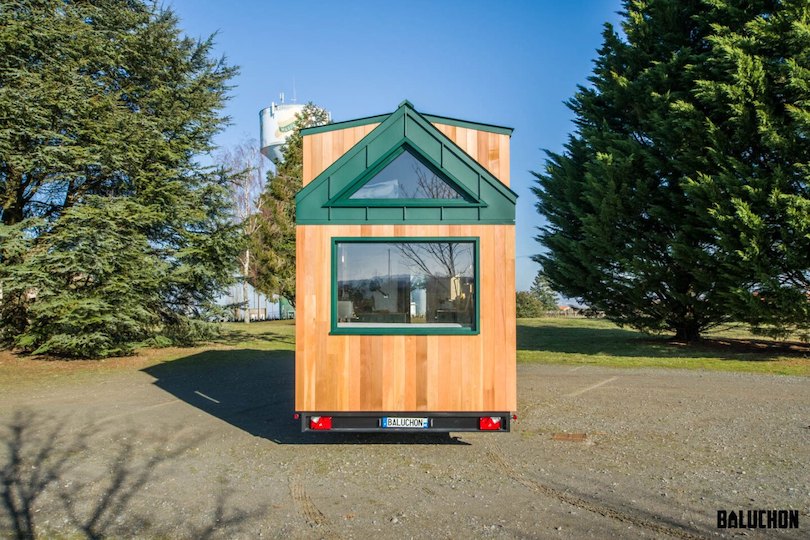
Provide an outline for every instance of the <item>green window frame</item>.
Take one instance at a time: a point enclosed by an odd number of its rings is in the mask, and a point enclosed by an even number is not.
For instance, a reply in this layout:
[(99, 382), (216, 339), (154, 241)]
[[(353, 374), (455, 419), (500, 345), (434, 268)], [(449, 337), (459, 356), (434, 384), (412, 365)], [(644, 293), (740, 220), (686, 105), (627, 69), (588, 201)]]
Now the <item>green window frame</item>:
[[(481, 280), (480, 271), (480, 237), (430, 237), (409, 236), (405, 237), (331, 237), (331, 296), (330, 335), (478, 335), (480, 331), (480, 284)], [(439, 327), (433, 328), (429, 326), (399, 327), (338, 327), (338, 245), (346, 243), (426, 243), (428, 242), (442, 242), (449, 243), (460, 242), (473, 244), (474, 290), (474, 315), (472, 327)]]

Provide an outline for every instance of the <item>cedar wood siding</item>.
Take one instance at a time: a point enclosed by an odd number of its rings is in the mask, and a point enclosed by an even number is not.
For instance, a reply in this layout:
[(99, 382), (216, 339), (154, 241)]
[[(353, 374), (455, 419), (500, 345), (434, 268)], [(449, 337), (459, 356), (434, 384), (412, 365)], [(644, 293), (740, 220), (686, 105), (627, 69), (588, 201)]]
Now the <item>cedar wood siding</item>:
[[(515, 351), (516, 347), (515, 294), (515, 225), (297, 225), (296, 364), (295, 408), (300, 412), (400, 411), (460, 412), (465, 411), (516, 411)], [(480, 310), (479, 333), (474, 335), (329, 335), (331, 322), (331, 261), (332, 237), (480, 237), (479, 250)], [(457, 126), (434, 123), (435, 127), (507, 186), (509, 182), (509, 136)], [(304, 136), (302, 184), (306, 185), (380, 124), (369, 124)]]

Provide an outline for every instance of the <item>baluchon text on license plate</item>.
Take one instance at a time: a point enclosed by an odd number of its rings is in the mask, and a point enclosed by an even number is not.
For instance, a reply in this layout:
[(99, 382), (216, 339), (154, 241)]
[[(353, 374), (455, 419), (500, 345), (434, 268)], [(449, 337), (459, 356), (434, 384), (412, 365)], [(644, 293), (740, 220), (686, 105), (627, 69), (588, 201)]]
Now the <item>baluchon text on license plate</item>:
[(410, 428), (425, 429), (429, 427), (429, 422), (428, 418), (390, 417), (383, 417), (381, 423), (381, 428)]

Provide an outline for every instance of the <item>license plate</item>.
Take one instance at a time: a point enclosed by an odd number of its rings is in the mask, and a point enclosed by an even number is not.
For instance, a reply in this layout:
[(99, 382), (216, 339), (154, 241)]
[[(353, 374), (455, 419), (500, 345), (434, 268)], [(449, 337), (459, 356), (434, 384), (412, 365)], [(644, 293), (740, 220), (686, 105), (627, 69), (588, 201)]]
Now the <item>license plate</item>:
[(425, 429), (429, 427), (429, 419), (427, 418), (390, 417), (382, 417), (381, 428), (408, 428)]

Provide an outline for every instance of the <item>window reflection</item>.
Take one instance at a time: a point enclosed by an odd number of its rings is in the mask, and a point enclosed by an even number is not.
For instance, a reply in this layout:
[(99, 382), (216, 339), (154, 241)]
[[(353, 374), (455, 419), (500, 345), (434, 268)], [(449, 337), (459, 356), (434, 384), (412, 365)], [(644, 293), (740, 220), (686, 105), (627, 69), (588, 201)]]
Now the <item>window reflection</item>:
[(337, 244), (337, 324), (338, 328), (387, 327), (412, 327), (417, 326), (473, 329), (475, 314), (474, 242), (342, 242)]
[(348, 198), (353, 199), (462, 199), (461, 195), (443, 179), (438, 176), (428, 167), (412, 154), (406, 150), (382, 169), (368, 182)]

